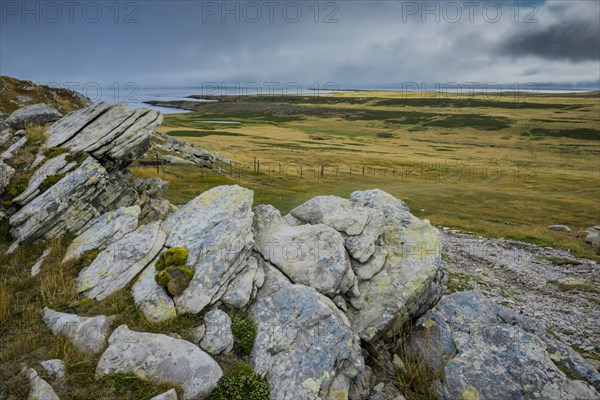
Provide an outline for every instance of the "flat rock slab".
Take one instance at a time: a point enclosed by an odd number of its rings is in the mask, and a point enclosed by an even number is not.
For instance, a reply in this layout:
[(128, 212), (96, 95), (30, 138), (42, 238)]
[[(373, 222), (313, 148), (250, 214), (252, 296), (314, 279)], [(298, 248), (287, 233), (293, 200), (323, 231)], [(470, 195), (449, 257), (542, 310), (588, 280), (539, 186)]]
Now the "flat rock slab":
[(77, 277), (78, 292), (89, 298), (100, 300), (123, 288), (130, 282), (153, 260), (163, 247), (166, 237), (160, 228), (160, 221), (141, 227), (126, 235), (103, 250), (90, 265), (82, 270)]
[(245, 261), (254, 243), (252, 229), (252, 214), (253, 191), (235, 185), (231, 186), (220, 186), (203, 193), (180, 208), (163, 222), (163, 229), (167, 234), (166, 247), (184, 247), (189, 251), (186, 266), (196, 272), (187, 289), (180, 296), (174, 297), (178, 312), (189, 313), (197, 313), (220, 299), (227, 289), (228, 284), (245, 268)]
[(257, 334), (250, 360), (253, 369), (266, 378), (271, 388), (270, 395), (272, 400), (306, 400), (331, 398), (347, 399), (350, 380), (364, 369), (364, 360), (361, 351), (359, 337), (353, 332), (345, 315), (327, 298), (308, 286), (293, 284), (277, 269), (267, 264), (263, 266), (267, 272), (264, 286), (259, 290), (255, 302), (249, 307), (250, 315), (257, 327)]
[(191, 400), (206, 398), (216, 386), (223, 374), (218, 364), (206, 353), (192, 343), (165, 335), (132, 331), (125, 325), (121, 325), (113, 333), (109, 339), (109, 346), (101, 357), (96, 369), (96, 379), (111, 374), (132, 373), (142, 379), (154, 382), (167, 383), (181, 387), (184, 392), (183, 398)]
[(58, 312), (46, 307), (43, 310), (43, 320), (55, 335), (61, 335), (71, 340), (77, 348), (86, 353), (93, 354), (100, 352), (104, 346), (107, 337), (110, 332), (110, 327), (112, 323), (112, 318), (104, 316), (87, 317), (83, 317), (72, 314)]
[(15, 129), (24, 129), (27, 125), (32, 124), (41, 125), (59, 120), (62, 116), (62, 114), (47, 104), (40, 103), (24, 107), (15, 111), (5, 121)]

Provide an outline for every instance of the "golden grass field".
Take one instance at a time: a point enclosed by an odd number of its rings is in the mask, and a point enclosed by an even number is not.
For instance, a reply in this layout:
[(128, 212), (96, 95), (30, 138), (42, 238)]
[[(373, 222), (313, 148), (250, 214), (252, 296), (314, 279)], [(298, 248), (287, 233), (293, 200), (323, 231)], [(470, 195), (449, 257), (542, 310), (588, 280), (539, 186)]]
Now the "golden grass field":
[[(220, 103), (188, 103), (197, 110), (187, 114), (167, 115), (160, 131), (221, 154), (235, 162), (232, 167), (224, 165), (225, 174), (217, 175), (189, 166), (167, 166), (163, 175), (172, 183), (167, 197), (179, 205), (212, 186), (235, 182), (255, 190), (255, 203), (272, 203), (284, 213), (315, 195), (333, 194), (347, 196), (353, 191), (380, 188), (405, 201), (417, 216), (430, 219), (434, 224), (475, 232), (487, 236), (520, 239), (544, 245), (569, 248), (580, 255), (597, 258), (597, 250), (585, 243), (581, 231), (600, 222), (600, 93), (578, 94), (506, 94), (495, 97), (446, 95), (441, 100), (433, 93), (377, 92), (342, 92), (322, 98), (306, 96), (297, 98), (277, 96), (222, 98)], [(571, 234), (548, 231), (547, 225), (564, 223), (573, 229)], [(133, 166), (134, 173), (145, 176), (157, 174), (153, 167)], [(260, 174), (256, 173), (255, 160), (260, 161)], [(240, 122), (236, 124), (220, 124), (213, 121)]]

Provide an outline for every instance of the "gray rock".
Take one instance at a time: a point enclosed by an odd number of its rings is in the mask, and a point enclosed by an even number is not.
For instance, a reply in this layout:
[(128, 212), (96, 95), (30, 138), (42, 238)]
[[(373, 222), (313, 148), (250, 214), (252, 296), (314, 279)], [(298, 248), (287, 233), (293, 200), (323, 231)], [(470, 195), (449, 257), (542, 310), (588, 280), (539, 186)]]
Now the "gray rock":
[(325, 295), (333, 297), (340, 293), (347, 293), (352, 296), (356, 296), (357, 280), (351, 267), (349, 258), (345, 250), (344, 241), (340, 233), (323, 224), (311, 225), (290, 226), (285, 223), (278, 210), (269, 205), (260, 205), (255, 208), (254, 228), (256, 239), (256, 249), (265, 259), (273, 264), (295, 283), (303, 284), (314, 288)]
[(175, 156), (171, 155), (164, 155), (163, 154), (162, 159), (165, 163), (170, 164), (179, 165), (184, 164), (193, 165), (196, 164), (192, 161), (187, 160), (180, 157)]
[(40, 273), (42, 265), (47, 256), (50, 254), (50, 250), (46, 249), (43, 253), (36, 261), (34, 265), (32, 266), (31, 271), (31, 276), (34, 277), (38, 275)]
[(154, 177), (150, 178), (139, 178), (134, 181), (135, 188), (141, 193), (139, 194), (145, 193), (151, 198), (156, 198), (163, 194), (168, 190), (169, 186), (169, 182), (165, 181), (158, 177)]
[(362, 263), (354, 259), (351, 260), (352, 268), (358, 278), (362, 280), (367, 280), (371, 279), (374, 275), (381, 271), (384, 267), (387, 254), (387, 250), (381, 245), (376, 245), (373, 255), (364, 263)]
[(253, 192), (236, 185), (217, 187), (203, 193), (180, 208), (163, 222), (163, 228), (167, 235), (166, 247), (183, 247), (188, 250), (189, 256), (186, 263), (187, 267), (194, 270), (195, 274), (187, 289), (180, 296), (174, 297), (178, 313), (197, 313), (220, 299), (235, 276), (241, 272), (246, 264), (245, 260), (254, 244), (252, 230), (252, 212)]
[(12, 159), (17, 152), (26, 144), (28, 140), (27, 136), (23, 136), (9, 147), (9, 148), (0, 155), (0, 160), (5, 161)]
[(104, 346), (107, 337), (110, 332), (110, 328), (113, 318), (104, 316), (86, 317), (82, 317), (72, 314), (57, 312), (46, 307), (43, 310), (43, 319), (54, 335), (61, 335), (71, 340), (78, 349), (89, 354), (94, 354), (100, 352)]
[(17, 101), (21, 103), (27, 103), (32, 101), (31, 97), (19, 95), (17, 96), (16, 97)]
[(551, 225), (547, 227), (549, 228), (547, 229), (560, 232), (570, 233), (571, 231), (570, 227), (569, 227), (565, 225)]
[(557, 360), (562, 359), (561, 352), (551, 353), (553, 343), (544, 342), (545, 335), (540, 335), (514, 311), (501, 307), (476, 292), (459, 292), (441, 299), (433, 310), (429, 311), (416, 322), (408, 347), (416, 352), (433, 370), (442, 371), (441, 390), (445, 398), (513, 399), (517, 398), (572, 399), (596, 399), (599, 395), (594, 388), (581, 380), (571, 380), (557, 366)]
[(10, 141), (13, 136), (13, 132), (9, 129), (5, 129), (0, 132), (0, 147), (4, 146), (4, 145)]
[(60, 400), (53, 389), (48, 383), (38, 376), (37, 372), (32, 368), (28, 368), (25, 372), (31, 386), (28, 400)]
[(177, 314), (174, 302), (168, 294), (163, 286), (158, 285), (155, 280), (156, 271), (155, 266), (159, 256), (157, 256), (144, 270), (134, 284), (132, 288), (132, 295), (137, 306), (148, 321), (154, 323), (158, 323), (168, 321), (174, 319)]
[(357, 375), (351, 382), (348, 395), (348, 400), (367, 400), (371, 391), (371, 380), (373, 377), (373, 372), (371, 368), (366, 364), (364, 371)]
[(233, 348), (234, 340), (231, 328), (232, 321), (226, 313), (217, 309), (215, 309), (208, 312), (204, 317), (204, 324), (205, 330), (199, 344), (201, 348), (211, 354), (215, 355), (223, 353), (225, 354), (230, 352)]
[(139, 198), (138, 203), (141, 208), (140, 219), (140, 223), (148, 223), (156, 221), (164, 220), (176, 211), (177, 211), (177, 207), (172, 204), (167, 200), (162, 198), (150, 198), (147, 194), (143, 193)]
[(226, 291), (220, 300), (227, 305), (236, 308), (243, 308), (250, 302), (257, 289), (263, 286), (264, 278), (264, 273), (263, 269), (259, 267), (257, 257), (256, 255), (252, 254), (245, 261), (246, 265), (242, 269), (242, 270), (229, 284)]
[(47, 123), (56, 121), (62, 117), (62, 114), (48, 105), (41, 103), (24, 107), (13, 112), (6, 121), (10, 125), (15, 129), (23, 129), (30, 124), (42, 125)]
[[(384, 217), (381, 246), (387, 253), (383, 268), (368, 280), (361, 280), (358, 285), (361, 296), (350, 301), (353, 307), (348, 309), (348, 315), (353, 325), (353, 329), (365, 340), (370, 341), (389, 331), (393, 327), (402, 323), (405, 318), (419, 315), (436, 302), (445, 290), (445, 274), (441, 266), (441, 246), (439, 232), (426, 220), (421, 220), (410, 214), (407, 206), (400, 200), (380, 190), (372, 190), (361, 192), (354, 192), (351, 197), (353, 202), (360, 206), (374, 209), (382, 213)], [(379, 268), (372, 268), (366, 276)]]
[(77, 279), (78, 292), (89, 298), (101, 300), (120, 289), (124, 288), (134, 278), (157, 256), (164, 244), (166, 236), (160, 228), (159, 222), (143, 226), (134, 231), (127, 234), (101, 252), (91, 264), (80, 272)]
[(177, 394), (175, 390), (176, 389), (170, 389), (170, 390), (166, 392), (154, 397), (151, 399), (149, 400), (178, 400)]
[(266, 275), (265, 285), (258, 291), (256, 299), (249, 309), (250, 315), (257, 327), (257, 335), (250, 358), (251, 365), (257, 373), (266, 377), (271, 389), (270, 395), (272, 400), (305, 400), (331, 398), (347, 398), (351, 379), (358, 375), (364, 368), (364, 361), (361, 352), (359, 337), (352, 331), (348, 319), (329, 299), (310, 287), (291, 283), (281, 272), (271, 265), (265, 265)]
[(139, 206), (132, 206), (130, 207), (123, 207), (111, 212), (105, 213), (91, 221), (83, 232), (72, 241), (68, 248), (64, 257), (63, 262), (80, 257), (84, 253), (89, 250), (96, 249), (102, 250), (111, 244), (121, 239), (125, 235), (133, 231), (137, 227), (139, 215), (141, 211)]
[(93, 158), (89, 156), (77, 169), (71, 172), (47, 190), (30, 201), (10, 218), (11, 234), (18, 242), (31, 241), (38, 239), (50, 239), (80, 230), (90, 221), (105, 211), (119, 207), (133, 204), (137, 199), (137, 192), (128, 186), (119, 172), (109, 172)]
[(66, 369), (64, 361), (57, 359), (52, 359), (50, 360), (42, 361), (40, 364), (45, 371), (48, 376), (55, 380), (63, 380), (66, 376)]
[(29, 180), (26, 190), (14, 198), (14, 202), (20, 205), (23, 205), (27, 203), (40, 193), (39, 187), (49, 175), (55, 175), (69, 163), (66, 159), (68, 154), (64, 153), (47, 161), (39, 168), (35, 171)]
[(121, 325), (114, 331), (109, 340), (109, 346), (100, 359), (96, 369), (96, 378), (112, 374), (131, 373), (141, 378), (149, 381), (166, 383), (181, 387), (183, 391), (183, 398), (191, 400), (207, 397), (216, 386), (222, 375), (222, 371), (218, 364), (207, 354), (192, 343), (165, 335), (132, 331), (125, 325)]
[(598, 232), (591, 232), (587, 234), (585, 241), (590, 244), (595, 245), (600, 245), (600, 233)]
[(91, 121), (98, 117), (110, 108), (110, 104), (102, 102), (99, 102), (70, 113), (59, 121), (50, 126), (47, 130), (48, 139), (45, 145), (46, 148), (59, 147), (73, 137)]
[(11, 179), (15, 172), (15, 169), (13, 168), (9, 165), (0, 160), (0, 194), (4, 193), (4, 188), (9, 184)]

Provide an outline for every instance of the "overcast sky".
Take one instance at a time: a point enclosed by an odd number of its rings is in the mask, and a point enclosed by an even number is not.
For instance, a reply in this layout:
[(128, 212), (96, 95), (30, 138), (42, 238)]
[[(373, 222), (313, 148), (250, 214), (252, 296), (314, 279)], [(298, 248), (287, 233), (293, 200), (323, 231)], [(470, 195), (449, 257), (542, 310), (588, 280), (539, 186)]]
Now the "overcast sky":
[(0, 73), (41, 82), (99, 82), (103, 84), (133, 82), (143, 87), (198, 86), (205, 82), (271, 82), (304, 84), (334, 82), (341, 87), (400, 84), (406, 82), (554, 83), (564, 85), (598, 85), (600, 81), (600, 2), (596, 0), (576, 1), (521, 1), (518, 9), (512, 1), (349, 1), (243, 2), (159, 1), (29, 2), (1, 0), (0, 5)]

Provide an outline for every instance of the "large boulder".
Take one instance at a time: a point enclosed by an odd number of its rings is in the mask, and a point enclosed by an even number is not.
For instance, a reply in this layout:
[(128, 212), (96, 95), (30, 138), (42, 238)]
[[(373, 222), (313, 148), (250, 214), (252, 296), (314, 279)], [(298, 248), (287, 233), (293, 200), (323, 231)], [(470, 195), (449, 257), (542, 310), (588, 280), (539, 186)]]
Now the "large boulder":
[(15, 129), (24, 129), (27, 125), (32, 124), (41, 125), (59, 120), (62, 116), (62, 114), (47, 104), (40, 103), (24, 107), (13, 112), (8, 118), (6, 122)]
[(90, 221), (104, 212), (114, 208), (131, 205), (137, 200), (137, 192), (127, 184), (122, 175), (117, 170), (110, 173), (92, 157), (87, 157), (79, 167), (65, 176), (47, 190), (30, 201), (10, 218), (11, 234), (18, 242), (32, 241), (38, 239), (44, 239), (48, 240), (65, 234), (79, 231)]
[(424, 360), (429, 367), (441, 374), (439, 391), (442, 398), (457, 399), (461, 398), (505, 400), (522, 399), (567, 399), (578, 400), (598, 398), (598, 393), (591, 384), (600, 387), (600, 374), (572, 350), (550, 338), (531, 321), (525, 319), (513, 311), (498, 305), (477, 292), (459, 292), (443, 298), (433, 309), (428, 311), (416, 322), (408, 342), (408, 349)]
[(138, 219), (141, 210), (139, 206), (120, 207), (117, 210), (105, 213), (98, 217), (88, 223), (87, 228), (74, 239), (69, 246), (64, 257), (63, 262), (80, 257), (84, 253), (89, 250), (96, 249), (102, 250), (108, 246), (134, 230), (138, 224)]
[(104, 346), (112, 323), (112, 318), (104, 316), (86, 317), (82, 317), (74, 314), (62, 313), (45, 307), (43, 310), (43, 320), (51, 331), (56, 335), (61, 335), (69, 339), (79, 350), (89, 354), (94, 354), (100, 352)]
[(82, 270), (77, 277), (78, 291), (86, 297), (98, 300), (102, 300), (118, 290), (123, 288), (131, 281), (158, 255), (164, 244), (166, 236), (160, 228), (160, 223), (156, 222), (148, 225), (142, 226), (136, 230), (127, 234), (121, 239), (113, 243), (100, 253), (90, 265)]
[(166, 383), (181, 387), (183, 391), (183, 398), (192, 400), (206, 398), (216, 386), (223, 374), (218, 364), (207, 354), (192, 343), (165, 335), (132, 331), (125, 325), (121, 325), (113, 333), (109, 339), (109, 346), (100, 358), (96, 370), (96, 378), (112, 374), (134, 374), (140, 378), (154, 382)]
[(47, 132), (48, 136), (46, 147), (63, 147), (73, 152), (84, 151), (103, 161), (105, 166), (125, 166), (143, 154), (150, 146), (149, 138), (154, 129), (162, 123), (163, 118), (161, 114), (155, 111), (147, 109), (132, 109), (124, 103), (111, 104), (105, 103), (97, 103), (83, 109), (71, 113), (50, 127)]
[(250, 359), (251, 364), (256, 371), (267, 379), (271, 389), (270, 394), (272, 400), (347, 399), (350, 381), (364, 369), (364, 360), (361, 351), (359, 337), (353, 332), (346, 316), (335, 306), (331, 300), (310, 287), (292, 283), (277, 269), (261, 260), (266, 271), (265, 285), (259, 290), (256, 299), (249, 309), (250, 315), (256, 325), (257, 333)]
[(345, 250), (343, 237), (336, 230), (324, 224), (291, 226), (286, 223), (277, 209), (270, 205), (260, 205), (255, 208), (254, 228), (256, 237), (256, 250), (268, 261), (278, 268), (295, 283), (303, 284), (314, 288), (325, 295), (332, 297), (341, 293), (357, 297), (357, 279), (351, 267), (350, 260)]
[(207, 306), (219, 300), (227, 290), (228, 285), (247, 265), (245, 261), (254, 243), (252, 231), (252, 214), (253, 191), (234, 185), (217, 187), (203, 193), (180, 208), (163, 222), (163, 229), (167, 234), (166, 247), (185, 247), (189, 253), (186, 263), (187, 267), (195, 271), (194, 276), (187, 289), (174, 299), (179, 313), (199, 313)]

